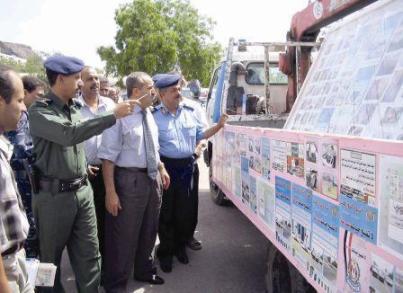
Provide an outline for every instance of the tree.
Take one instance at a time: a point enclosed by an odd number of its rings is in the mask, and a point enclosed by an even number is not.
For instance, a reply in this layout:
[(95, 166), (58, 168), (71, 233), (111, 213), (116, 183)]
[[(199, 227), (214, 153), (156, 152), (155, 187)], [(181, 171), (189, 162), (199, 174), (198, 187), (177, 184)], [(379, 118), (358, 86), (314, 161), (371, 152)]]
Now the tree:
[(37, 55), (31, 55), (31, 56), (27, 58), (25, 62), (14, 60), (13, 59), (0, 56), (0, 64), (2, 64), (20, 73), (32, 75), (37, 77), (46, 83), (47, 83), (47, 79), (45, 71), (43, 64), (43, 61), (41, 57)]
[(215, 23), (209, 18), (199, 15), (197, 10), (190, 5), (188, 0), (133, 0), (132, 3), (121, 6), (115, 13), (115, 20), (118, 26), (118, 30), (115, 37), (115, 47), (98, 47), (98, 53), (102, 60), (106, 61), (106, 73), (117, 75), (126, 75), (134, 71), (143, 71), (153, 74), (160, 72), (167, 72), (173, 70), (175, 65), (179, 65), (186, 79), (199, 79), (204, 85), (208, 84), (211, 72), (220, 57), (221, 49), (220, 45), (213, 41), (212, 30)]

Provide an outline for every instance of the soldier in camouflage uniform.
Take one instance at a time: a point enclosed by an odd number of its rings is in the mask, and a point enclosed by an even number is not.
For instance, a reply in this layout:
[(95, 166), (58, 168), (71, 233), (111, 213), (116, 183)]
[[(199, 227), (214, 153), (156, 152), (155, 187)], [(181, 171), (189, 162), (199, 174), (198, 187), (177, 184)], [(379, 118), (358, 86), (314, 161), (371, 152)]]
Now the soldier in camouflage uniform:
[[(38, 238), (31, 204), (32, 196), (31, 185), (26, 170), (27, 164), (31, 164), (33, 160), (32, 151), (32, 138), (29, 131), (28, 113), (23, 111), (16, 130), (5, 133), (14, 148), (13, 155), (10, 163), (15, 174), (18, 187), (27, 216), (30, 228), (28, 236), (24, 246), (25, 248), (27, 257), (34, 258), (38, 258), (39, 250)], [(38, 97), (42, 97), (44, 93), (44, 83), (35, 77), (30, 76), (26, 76), (22, 79), (24, 87), (24, 103), (27, 109)]]

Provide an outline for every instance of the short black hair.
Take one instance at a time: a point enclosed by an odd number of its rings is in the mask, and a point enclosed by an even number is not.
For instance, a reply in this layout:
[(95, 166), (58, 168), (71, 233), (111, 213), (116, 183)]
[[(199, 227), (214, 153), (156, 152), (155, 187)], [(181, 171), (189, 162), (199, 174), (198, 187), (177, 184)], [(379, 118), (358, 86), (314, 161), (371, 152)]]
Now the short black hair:
[(12, 81), (11, 76), (12, 70), (0, 70), (0, 96), (5, 100), (7, 104), (10, 103), (11, 100), (15, 90)]
[(39, 87), (44, 87), (44, 83), (39, 79), (37, 77), (31, 76), (24, 76), (22, 79), (23, 85), (25, 90), (29, 93), (33, 92), (35, 90)]
[(55, 85), (57, 78), (60, 73), (56, 72), (46, 68), (46, 73), (49, 83), (49, 84), (52, 88), (53, 85)]

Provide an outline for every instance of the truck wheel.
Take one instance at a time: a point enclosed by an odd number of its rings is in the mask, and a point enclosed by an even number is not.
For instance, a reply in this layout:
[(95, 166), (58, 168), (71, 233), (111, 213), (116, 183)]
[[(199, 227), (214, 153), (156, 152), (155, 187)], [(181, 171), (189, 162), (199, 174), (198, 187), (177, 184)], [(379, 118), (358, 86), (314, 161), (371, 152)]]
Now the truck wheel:
[(218, 205), (222, 206), (227, 205), (229, 204), (229, 200), (226, 198), (224, 194), (217, 185), (213, 182), (211, 178), (212, 176), (212, 168), (210, 165), (209, 170), (209, 176), (210, 194), (213, 201), (215, 203)]
[(270, 243), (268, 248), (267, 265), (267, 271), (265, 280), (266, 282), (266, 289), (267, 293), (307, 293), (316, 292), (314, 288), (310, 285), (298, 271), (274, 245)]

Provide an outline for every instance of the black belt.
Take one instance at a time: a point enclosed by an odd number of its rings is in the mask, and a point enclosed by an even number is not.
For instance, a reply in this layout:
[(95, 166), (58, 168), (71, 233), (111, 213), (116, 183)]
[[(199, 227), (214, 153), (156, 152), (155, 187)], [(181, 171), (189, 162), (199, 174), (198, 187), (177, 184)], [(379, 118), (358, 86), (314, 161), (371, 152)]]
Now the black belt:
[(117, 169), (124, 170), (132, 171), (137, 172), (147, 173), (147, 168), (130, 167), (122, 167), (116, 166)]
[(39, 183), (40, 189), (41, 190), (48, 192), (70, 192), (75, 191), (81, 188), (82, 186), (87, 185), (87, 176), (86, 174), (81, 177), (66, 180), (54, 178), (41, 178)]
[(191, 165), (195, 162), (195, 158), (196, 157), (192, 156), (185, 158), (169, 158), (164, 156), (160, 156), (161, 161), (168, 166), (173, 166), (171, 167), (178, 168), (185, 167)]

